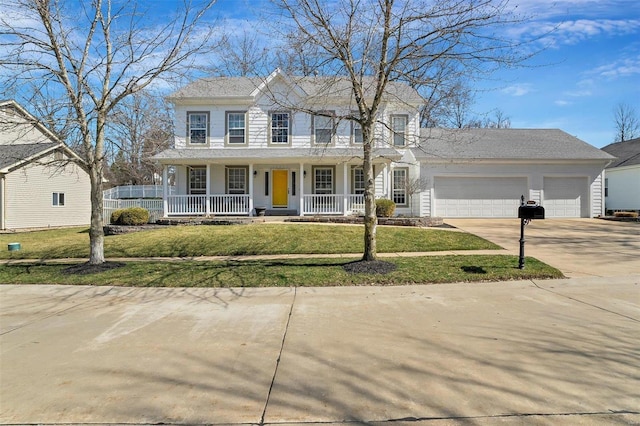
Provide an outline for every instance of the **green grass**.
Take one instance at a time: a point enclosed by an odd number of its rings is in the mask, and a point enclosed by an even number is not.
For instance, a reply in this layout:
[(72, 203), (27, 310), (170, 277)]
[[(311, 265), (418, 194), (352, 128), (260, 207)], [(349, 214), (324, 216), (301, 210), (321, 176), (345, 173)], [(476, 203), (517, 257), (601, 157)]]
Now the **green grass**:
[(389, 285), (464, 282), (496, 281), (526, 279), (561, 278), (562, 272), (532, 258), (527, 258), (525, 270), (518, 270), (518, 256), (504, 255), (470, 255), (466, 256), (444, 256), (397, 258), (384, 259), (397, 265), (397, 270), (384, 275), (368, 274), (352, 274), (345, 272), (341, 266), (354, 260), (336, 259), (295, 259), (268, 261), (263, 260), (230, 262), (181, 261), (163, 262), (128, 261), (123, 267), (89, 275), (79, 275), (69, 274), (64, 271), (69, 265), (57, 264), (12, 264), (0, 266), (0, 283), (13, 284), (65, 284), (152, 287), (256, 287), (311, 286)]
[[(169, 226), (165, 228), (122, 235), (105, 237), (105, 257), (182, 257), (228, 255), (361, 253), (363, 249), (363, 226), (353, 226), (287, 224), (255, 224), (232, 226)], [(87, 229), (71, 228), (0, 235), (0, 259), (28, 259), (87, 258), (89, 254), (89, 235)], [(377, 252), (410, 252), (460, 250), (500, 249), (496, 245), (470, 234), (445, 230), (379, 226), (377, 232)], [(10, 242), (19, 242), (22, 250), (10, 252), (5, 249)]]

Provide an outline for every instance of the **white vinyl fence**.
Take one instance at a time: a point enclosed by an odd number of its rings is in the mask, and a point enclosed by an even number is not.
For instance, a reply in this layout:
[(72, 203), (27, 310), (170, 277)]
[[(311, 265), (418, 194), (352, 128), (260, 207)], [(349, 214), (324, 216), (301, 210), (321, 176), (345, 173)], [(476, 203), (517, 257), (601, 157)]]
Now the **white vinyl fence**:
[(115, 210), (132, 207), (141, 207), (147, 209), (150, 214), (150, 223), (154, 223), (163, 216), (163, 199), (111, 199), (103, 198), (103, 215), (105, 224), (110, 224), (111, 215)]

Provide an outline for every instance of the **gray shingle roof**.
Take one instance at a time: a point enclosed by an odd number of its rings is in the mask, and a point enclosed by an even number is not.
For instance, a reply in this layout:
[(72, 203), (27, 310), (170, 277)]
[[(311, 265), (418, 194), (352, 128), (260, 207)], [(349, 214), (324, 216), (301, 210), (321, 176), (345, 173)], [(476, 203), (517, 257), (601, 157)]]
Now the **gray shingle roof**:
[(637, 138), (626, 141), (613, 143), (602, 148), (602, 150), (618, 158), (611, 164), (606, 168), (611, 168), (635, 165), (640, 165), (640, 138)]
[(613, 160), (614, 157), (559, 129), (479, 129), (456, 129), (452, 130), (438, 129), (421, 129), (421, 140), (420, 147), (412, 149), (414, 154), (418, 160), (439, 159), (454, 159), (469, 160), (473, 159), (518, 160)]
[(4, 169), (13, 165), (25, 159), (49, 150), (54, 147), (60, 145), (60, 143), (53, 142), (49, 143), (23, 144), (4, 145), (0, 145), (0, 169)]
[[(169, 99), (196, 98), (210, 98), (249, 97), (253, 91), (263, 83), (266, 79), (254, 77), (211, 77), (197, 80), (170, 94)], [(291, 77), (291, 83), (295, 84), (311, 97), (324, 96), (343, 98), (350, 98), (352, 94), (352, 88), (350, 80), (345, 77)], [(389, 82), (387, 86), (387, 96), (393, 100), (397, 99), (410, 103), (419, 104), (425, 102), (417, 91), (404, 83), (396, 82)], [(365, 77), (363, 84), (365, 88), (365, 93), (371, 94), (375, 88), (375, 81), (373, 77)]]
[[(236, 148), (209, 149), (205, 148), (191, 149), (169, 149), (155, 155), (151, 158), (160, 161), (189, 160), (212, 160), (216, 159), (227, 160), (262, 160), (262, 162), (267, 162), (271, 159), (288, 159), (297, 161), (312, 158), (316, 160), (324, 158), (334, 160), (340, 160), (345, 161), (354, 158), (362, 158), (362, 148), (277, 148), (260, 148), (256, 149)], [(392, 160), (398, 160), (402, 157), (396, 150), (389, 148), (382, 148), (374, 150), (373, 157), (383, 157)]]

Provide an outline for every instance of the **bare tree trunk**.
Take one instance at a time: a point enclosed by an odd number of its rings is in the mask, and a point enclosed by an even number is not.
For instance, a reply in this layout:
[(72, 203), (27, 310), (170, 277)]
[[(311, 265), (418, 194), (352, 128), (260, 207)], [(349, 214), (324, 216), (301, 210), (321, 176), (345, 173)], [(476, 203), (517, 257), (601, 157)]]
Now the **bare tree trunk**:
[(365, 142), (363, 147), (364, 157), (363, 165), (365, 181), (364, 198), (365, 207), (364, 228), (364, 251), (362, 260), (367, 261), (372, 261), (377, 259), (376, 233), (377, 227), (377, 222), (375, 196), (375, 181), (372, 160), (371, 162), (372, 152), (372, 142), (370, 136), (365, 136)]
[(91, 187), (90, 191), (91, 207), (91, 220), (89, 233), (90, 241), (90, 249), (89, 264), (100, 264), (105, 262), (104, 249), (103, 214), (103, 195), (102, 174), (97, 172), (97, 166), (90, 170), (90, 177)]

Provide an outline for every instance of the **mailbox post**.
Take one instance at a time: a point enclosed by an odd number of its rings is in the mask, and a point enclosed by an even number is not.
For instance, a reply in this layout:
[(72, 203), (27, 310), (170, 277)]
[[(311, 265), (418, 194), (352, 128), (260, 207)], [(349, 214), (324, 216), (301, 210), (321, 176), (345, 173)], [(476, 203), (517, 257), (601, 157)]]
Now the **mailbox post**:
[(518, 216), (521, 220), (520, 233), (519, 269), (524, 269), (525, 258), (524, 251), (525, 242), (524, 231), (526, 225), (533, 219), (545, 219), (544, 207), (540, 206), (534, 201), (529, 201), (525, 202), (524, 194), (521, 197), (521, 204), (518, 210)]

